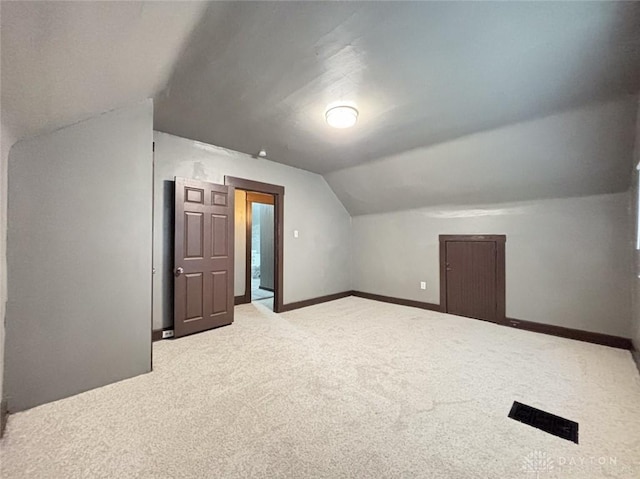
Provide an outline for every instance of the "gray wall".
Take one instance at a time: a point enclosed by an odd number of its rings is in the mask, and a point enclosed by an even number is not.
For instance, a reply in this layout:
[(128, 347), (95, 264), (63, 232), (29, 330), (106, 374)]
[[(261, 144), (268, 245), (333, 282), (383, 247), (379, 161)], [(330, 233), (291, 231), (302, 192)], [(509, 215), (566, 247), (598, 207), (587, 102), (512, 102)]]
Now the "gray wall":
[[(284, 304), (351, 289), (349, 269), (344, 266), (350, 263), (351, 218), (322, 176), (299, 169), (262, 159), (254, 159), (248, 155), (155, 131), (155, 193), (154, 266), (157, 272), (154, 276), (154, 329), (172, 325), (172, 235), (173, 178), (177, 176), (223, 184), (225, 175), (240, 177), (285, 186), (284, 214)], [(299, 238), (293, 238), (293, 230), (299, 230)], [(243, 249), (235, 253), (245, 254)]]
[[(630, 337), (631, 297), (630, 277), (632, 256), (628, 244), (631, 226), (628, 211), (629, 193), (621, 193), (580, 198), (549, 200), (484, 206), (431, 208), (353, 217), (353, 224), (353, 285), (355, 290), (439, 304), (439, 234), (506, 234), (506, 311), (508, 317), (627, 337)], [(419, 281), (427, 281), (427, 291), (419, 290)]]
[(11, 411), (21, 410), (150, 371), (151, 351), (152, 151), (152, 101), (148, 100), (132, 107), (107, 113), (46, 135), (17, 143), (11, 151), (9, 165), (8, 266), (8, 286), (6, 360), (6, 391)]
[(5, 317), (7, 294), (6, 267), (6, 246), (7, 224), (7, 171), (9, 151), (14, 142), (14, 137), (12, 133), (5, 123), (1, 121), (0, 154), (0, 399), (4, 398), (4, 367), (5, 345)]
[(631, 248), (634, 252), (633, 291), (633, 313), (632, 338), (636, 350), (640, 352), (640, 247), (640, 228), (638, 224), (640, 220), (640, 213), (639, 209), (640, 205), (639, 183), (640, 179), (638, 169), (640, 165), (640, 99), (638, 103), (639, 106), (637, 118), (634, 163), (632, 176), (633, 180), (633, 185), (630, 191), (630, 210), (632, 217), (631, 221), (633, 226), (633, 231), (630, 238)]

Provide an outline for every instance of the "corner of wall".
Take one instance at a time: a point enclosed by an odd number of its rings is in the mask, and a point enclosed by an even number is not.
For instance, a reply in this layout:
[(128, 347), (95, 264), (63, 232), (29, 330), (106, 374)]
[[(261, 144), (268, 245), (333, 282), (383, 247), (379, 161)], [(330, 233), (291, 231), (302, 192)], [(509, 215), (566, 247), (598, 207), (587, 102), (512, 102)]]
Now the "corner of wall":
[(7, 296), (7, 284), (6, 249), (7, 227), (7, 211), (8, 183), (7, 179), (9, 155), (11, 148), (15, 142), (15, 136), (5, 124), (1, 121), (0, 146), (0, 255), (0, 403), (4, 396), (4, 362), (5, 340), (5, 320)]
[(354, 263), (353, 256), (354, 249), (353, 220), (353, 216), (345, 204), (327, 179), (325, 175), (320, 175), (327, 189), (329, 190), (336, 200), (342, 207), (349, 220), (349, 244), (347, 245), (349, 262), (348, 266), (349, 284), (349, 290), (353, 290), (354, 286)]
[[(144, 100), (23, 141), (13, 147), (8, 168), (11, 178), (1, 194), (12, 203), (1, 223), (7, 234), (6, 263), (1, 273), (10, 275), (7, 292), (12, 301), (6, 304), (6, 335), (3, 386), (4, 394), (10, 396), (9, 411), (15, 412), (150, 371), (151, 363), (151, 315), (152, 109), (152, 100)], [(41, 268), (56, 272), (56, 282), (32, 272)], [(24, 283), (42, 292), (36, 298), (23, 295)], [(50, 313), (59, 327), (52, 330), (44, 327), (42, 321), (51, 320)], [(46, 238), (34, 232), (46, 228)], [(63, 268), (71, 260), (75, 268)]]
[(640, 174), (637, 168), (640, 163), (640, 94), (637, 102), (638, 104), (633, 165), (632, 172), (632, 185), (630, 189), (630, 212), (632, 216), (631, 220), (633, 234), (631, 242), (634, 253), (634, 258), (632, 298), (632, 324), (631, 337), (636, 351), (640, 351), (640, 279), (639, 275), (640, 269), (640, 252), (637, 247), (639, 225), (638, 224), (640, 212), (638, 210), (639, 204), (638, 199), (640, 184)]

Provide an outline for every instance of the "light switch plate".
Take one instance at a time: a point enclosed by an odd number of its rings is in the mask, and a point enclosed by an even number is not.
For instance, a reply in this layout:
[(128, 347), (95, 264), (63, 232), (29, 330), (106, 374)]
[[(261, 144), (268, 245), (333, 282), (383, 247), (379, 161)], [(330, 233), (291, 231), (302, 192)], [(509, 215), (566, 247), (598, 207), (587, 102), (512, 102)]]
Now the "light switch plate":
[(299, 237), (299, 233), (298, 230), (294, 230), (294, 238), (298, 238)]
[(420, 281), (420, 289), (425, 290), (426, 290), (426, 282), (422, 281), (421, 283)]

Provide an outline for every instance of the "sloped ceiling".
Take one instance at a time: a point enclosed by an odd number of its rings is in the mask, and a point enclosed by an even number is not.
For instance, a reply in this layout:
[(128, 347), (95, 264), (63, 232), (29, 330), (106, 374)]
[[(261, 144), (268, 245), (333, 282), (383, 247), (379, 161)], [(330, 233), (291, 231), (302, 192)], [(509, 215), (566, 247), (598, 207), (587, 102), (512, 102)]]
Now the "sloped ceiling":
[(99, 113), (152, 97), (165, 87), (171, 75), (175, 63), (207, 5), (196, 2), (59, 2), (49, 1), (35, 2), (25, 1), (11, 2), (1, 1), (0, 6), (1, 28), (1, 93), (2, 123), (11, 129), (17, 138), (29, 137), (65, 126)]
[[(628, 124), (640, 85), (640, 2), (1, 2), (2, 76), (2, 116), (19, 138), (51, 130), (143, 98), (155, 97), (155, 129), (251, 154), (265, 148), (270, 159), (323, 174), (353, 214), (455, 202), (501, 201), (617, 191), (629, 184), (622, 165), (630, 161)], [(493, 156), (491, 147), (474, 158), (460, 146), (484, 134), (503, 142), (511, 132), (536, 144), (540, 139), (532, 132), (549, 133), (538, 121), (557, 117), (586, 132), (599, 120), (608, 126), (606, 141), (580, 144), (548, 140), (547, 155), (519, 154), (514, 142), (510, 150)], [(332, 130), (324, 121), (325, 106), (338, 100), (356, 101), (361, 114), (357, 126), (348, 130)], [(452, 151), (461, 147), (455, 162), (433, 151)], [(572, 155), (574, 151), (592, 151), (582, 162)], [(450, 179), (467, 174), (475, 177), (472, 183)], [(520, 124), (531, 125), (523, 130), (508, 130)]]
[[(204, 17), (164, 94), (157, 97), (156, 129), (252, 154), (265, 147), (270, 159), (324, 174), (328, 172), (481, 131), (626, 93), (637, 92), (640, 86), (640, 3), (518, 2), (237, 2)], [(337, 100), (356, 101), (361, 112), (357, 127), (342, 131), (329, 128), (323, 119), (326, 105)]]
[(439, 205), (476, 205), (613, 193), (626, 191), (630, 188), (635, 134), (635, 123), (638, 99), (635, 95), (613, 101), (594, 104), (536, 119), (466, 136), (428, 147), (413, 150), (327, 174), (325, 178), (352, 215), (377, 213)]

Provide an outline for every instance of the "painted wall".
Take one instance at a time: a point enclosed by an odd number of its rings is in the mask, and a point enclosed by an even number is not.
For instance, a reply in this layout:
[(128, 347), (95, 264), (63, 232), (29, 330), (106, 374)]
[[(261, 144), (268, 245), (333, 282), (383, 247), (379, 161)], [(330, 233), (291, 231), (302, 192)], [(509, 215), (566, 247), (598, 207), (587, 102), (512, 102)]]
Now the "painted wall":
[[(173, 179), (177, 176), (223, 184), (225, 175), (233, 176), (285, 186), (284, 216), (284, 303), (288, 303), (344, 291), (351, 289), (349, 270), (344, 266), (349, 264), (350, 252), (351, 218), (322, 176), (299, 169), (262, 159), (255, 159), (248, 155), (155, 131), (155, 200), (154, 247), (154, 329), (172, 325), (172, 314), (171, 299), (172, 295), (173, 221), (172, 216), (173, 192)], [(293, 230), (300, 230), (299, 238), (293, 238)], [(237, 250), (235, 254), (244, 254), (244, 249)]]
[[(354, 290), (439, 304), (439, 234), (506, 234), (506, 312), (508, 317), (627, 337), (630, 335), (631, 299), (630, 275), (632, 257), (628, 244), (631, 226), (628, 213), (629, 193), (578, 198), (547, 200), (484, 206), (429, 208), (353, 217), (353, 242), (359, 246), (353, 250), (352, 274)], [(419, 290), (419, 281), (427, 281), (427, 291)]]
[[(245, 255), (239, 253), (245, 251), (246, 245), (246, 192), (242, 190), (235, 190), (235, 224), (234, 249), (235, 253), (234, 264), (234, 296), (242, 296), (245, 291), (246, 259)], [(173, 292), (171, 288), (171, 283), (167, 282), (165, 292), (169, 301)], [(170, 214), (174, 210), (170, 210), (166, 213)], [(169, 303), (165, 300), (165, 305)], [(168, 234), (172, 233), (169, 229)]]
[(17, 143), (11, 151), (9, 165), (8, 264), (8, 285), (6, 361), (6, 391), (11, 412), (21, 410), (150, 371), (151, 361), (152, 142), (153, 102), (149, 100), (129, 108), (113, 111), (43, 136)]
[(8, 127), (2, 121), (1, 126), (0, 149), (0, 399), (4, 398), (4, 368), (5, 346), (5, 317), (7, 296), (6, 255), (7, 215), (7, 169), (9, 152), (15, 140), (14, 136)]
[(638, 223), (640, 220), (640, 174), (638, 170), (640, 163), (640, 99), (638, 102), (638, 111), (636, 129), (636, 138), (634, 156), (634, 165), (632, 175), (633, 181), (633, 185), (630, 191), (630, 203), (631, 221), (633, 226), (633, 230), (630, 237), (631, 249), (634, 253), (633, 290), (633, 311), (632, 338), (636, 350), (640, 352), (640, 233), (640, 228)]

